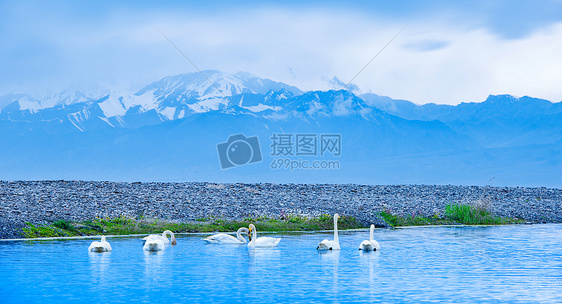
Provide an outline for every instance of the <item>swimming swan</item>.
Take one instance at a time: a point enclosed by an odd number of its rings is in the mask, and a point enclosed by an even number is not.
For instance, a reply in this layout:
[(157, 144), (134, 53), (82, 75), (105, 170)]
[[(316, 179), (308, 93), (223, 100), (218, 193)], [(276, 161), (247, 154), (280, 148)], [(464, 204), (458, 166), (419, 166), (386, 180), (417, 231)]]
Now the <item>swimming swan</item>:
[(250, 242), (246, 245), (249, 247), (273, 247), (277, 246), (281, 239), (280, 238), (264, 237), (257, 238), (257, 233), (256, 228), (253, 224), (249, 224), (249, 233), (251, 233), (251, 235)]
[(112, 247), (111, 246), (106, 240), (105, 236), (103, 234), (100, 242), (96, 241), (93, 241), (90, 246), (89, 245), (88, 251), (93, 252), (105, 252), (112, 251)]
[(241, 235), (242, 232), (249, 233), (249, 229), (245, 227), (242, 227), (238, 229), (236, 234), (236, 238), (230, 235), (223, 233), (216, 234), (203, 239), (204, 241), (208, 243), (219, 244), (242, 244), (247, 243), (246, 239)]
[(146, 239), (142, 250), (152, 252), (161, 251), (165, 249), (165, 245), (164, 241), (160, 238), (150, 238)]
[[(171, 245), (175, 245), (177, 244), (175, 236), (173, 232), (169, 230), (167, 230), (162, 233), (162, 235), (152, 234), (146, 237), (142, 238), (143, 241), (145, 241), (145, 245), (149, 240), (160, 240), (165, 244), (170, 244), (171, 239)], [(167, 235), (170, 235), (170, 240), (167, 238)]]
[(337, 214), (338, 213), (334, 214), (334, 240), (332, 241), (325, 239), (321, 242), (319, 244), (317, 248), (317, 250), (340, 250), (341, 248), (339, 242), (337, 224), (337, 220), (341, 217)]
[(375, 251), (380, 250), (380, 246), (378, 242), (374, 240), (374, 232), (375, 226), (372, 224), (370, 227), (370, 240), (365, 240), (360, 244), (359, 249), (360, 250)]

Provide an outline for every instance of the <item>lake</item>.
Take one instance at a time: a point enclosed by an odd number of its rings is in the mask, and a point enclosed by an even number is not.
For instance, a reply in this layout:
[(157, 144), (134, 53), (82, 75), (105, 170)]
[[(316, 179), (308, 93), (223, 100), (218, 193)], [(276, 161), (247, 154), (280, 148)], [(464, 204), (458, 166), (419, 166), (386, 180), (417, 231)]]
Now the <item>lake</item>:
[(562, 293), (562, 225), (558, 224), (475, 227), (424, 227), (393, 229), (375, 229), (375, 238), (381, 245), (381, 252), (364, 252), (357, 250), (361, 241), (368, 238), (368, 231), (340, 231), (341, 251), (318, 252), (315, 247), (324, 238), (332, 238), (332, 233), (281, 233), (274, 236), (283, 238), (278, 247), (273, 249), (249, 249), (243, 245), (215, 245), (203, 243), (201, 235), (178, 235), (178, 244), (160, 253), (144, 253), (139, 237), (108, 237), (114, 251), (107, 253), (90, 253), (86, 250), (93, 239), (52, 240), (46, 241), (0, 241), (0, 303), (103, 303), (156, 303), (209, 302), (221, 303), (312, 302), (344, 303), (349, 302), (418, 302), (422, 301), (471, 302), (510, 302), (515, 303), (560, 302)]

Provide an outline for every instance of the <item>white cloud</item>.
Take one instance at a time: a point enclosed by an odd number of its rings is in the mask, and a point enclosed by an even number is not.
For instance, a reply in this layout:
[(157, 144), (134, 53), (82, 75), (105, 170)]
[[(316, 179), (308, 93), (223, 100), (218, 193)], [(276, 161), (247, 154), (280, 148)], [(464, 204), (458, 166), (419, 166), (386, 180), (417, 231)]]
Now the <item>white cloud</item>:
[[(27, 58), (15, 56), (9, 59), (14, 63), (5, 64), (7, 77), (0, 79), (6, 84), (2, 91), (8, 91), (17, 85), (32, 88), (41, 82), (48, 86), (66, 86), (74, 82), (84, 82), (138, 87), (168, 75), (196, 71), (161, 35), (152, 25), (156, 25), (201, 69), (214, 69), (229, 72), (246, 71), (264, 77), (294, 85), (304, 90), (333, 89), (325, 79), (336, 77), (346, 84), (405, 24), (394, 20), (348, 11), (322, 10), (251, 9), (202, 15), (159, 11), (155, 13), (117, 13), (101, 19), (97, 24), (73, 23), (72, 27), (62, 25), (34, 32), (48, 48), (50, 52), (39, 53), (35, 59), (50, 63), (44, 67), (24, 64)], [(562, 24), (556, 24), (516, 40), (506, 40), (483, 28), (446, 18), (441, 21), (415, 20), (408, 24), (404, 32), (367, 67), (353, 82), (360, 90), (423, 103), (431, 102), (454, 104), (465, 101), (483, 101), (488, 94), (507, 93), (517, 95), (527, 95), (557, 101), (562, 100), (562, 92), (559, 87), (562, 80)], [(4, 59), (11, 53), (0, 48), (0, 54)], [(20, 36), (30, 35), (23, 31)]]
[[(386, 64), (381, 74), (388, 76), (373, 75), (373, 79), (380, 82), (379, 91), (385, 95), (402, 98), (422, 103), (430, 102), (454, 104), (465, 101), (482, 101), (490, 94), (499, 94), (528, 95), (555, 101), (562, 101), (562, 95), (558, 88), (562, 80), (562, 59), (557, 54), (562, 53), (562, 24), (558, 24), (547, 29), (517, 40), (503, 40), (485, 30), (479, 29), (468, 31), (453, 29), (441, 30), (437, 29), (433, 30), (434, 35), (449, 42), (449, 46), (439, 50), (427, 52), (418, 52), (402, 49), (389, 55), (390, 61), (398, 64), (393, 68)], [(400, 82), (394, 87), (391, 82)], [(360, 87), (368, 83), (361, 83)]]

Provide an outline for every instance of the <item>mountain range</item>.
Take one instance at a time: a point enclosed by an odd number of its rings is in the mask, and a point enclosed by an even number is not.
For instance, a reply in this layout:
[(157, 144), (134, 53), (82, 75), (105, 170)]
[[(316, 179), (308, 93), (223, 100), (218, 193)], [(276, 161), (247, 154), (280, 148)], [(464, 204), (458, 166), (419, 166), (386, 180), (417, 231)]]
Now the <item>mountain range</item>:
[[(477, 103), (462, 103), (456, 106), (431, 104), (417, 105), (411, 102), (372, 94), (357, 95), (345, 90), (317, 91), (304, 92), (293, 86), (245, 73), (228, 74), (217, 71), (204, 71), (206, 78), (200, 72), (166, 77), (150, 84), (136, 92), (118, 92), (102, 88), (87, 90), (67, 90), (51, 96), (36, 97), (29, 94), (10, 94), (0, 97), (0, 179), (66, 179), (136, 181), (298, 182), (317, 183), (403, 184), (410, 183), (433, 184), (485, 184), (493, 177), (495, 185), (562, 187), (562, 104), (525, 96), (519, 98), (509, 95), (491, 95), (485, 101)], [(277, 157), (271, 154), (274, 134), (341, 134), (342, 156), (299, 157), (305, 160), (339, 161), (340, 168), (328, 170), (275, 170), (270, 167)], [(216, 144), (226, 142), (229, 136), (240, 133), (259, 138), (263, 161), (224, 170), (220, 168)], [(291, 161), (300, 159), (295, 154)]]

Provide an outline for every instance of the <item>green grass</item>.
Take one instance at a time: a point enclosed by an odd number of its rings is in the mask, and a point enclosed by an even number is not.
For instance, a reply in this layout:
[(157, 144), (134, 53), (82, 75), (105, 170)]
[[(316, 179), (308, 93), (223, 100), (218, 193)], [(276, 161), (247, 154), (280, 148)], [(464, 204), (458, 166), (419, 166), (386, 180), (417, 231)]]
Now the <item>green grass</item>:
[[(222, 219), (198, 219), (189, 223), (176, 222), (172, 221), (140, 218), (129, 218), (123, 217), (108, 219), (97, 218), (92, 220), (79, 223), (70, 223), (63, 220), (59, 220), (47, 225), (35, 225), (28, 222), (22, 230), (24, 238), (97, 235), (101, 234), (116, 235), (160, 233), (165, 230), (170, 230), (174, 232), (224, 232), (235, 231), (241, 227), (248, 227), (250, 223), (254, 224), (258, 231), (271, 231), (280, 232), (284, 231), (323, 230), (333, 230), (333, 215), (323, 215), (315, 218), (310, 218), (299, 216), (285, 216), (281, 219), (277, 219), (265, 217), (253, 218), (249, 217), (239, 221), (230, 221)], [(346, 229), (364, 228), (354, 217), (342, 216), (338, 222), (338, 228), (345, 230)]]
[[(35, 225), (31, 223), (26, 223), (26, 227), (22, 229), (23, 236), (27, 238), (50, 237), (81, 236), (105, 234), (112, 235), (143, 234), (160, 233), (165, 230), (170, 230), (176, 232), (224, 232), (235, 231), (240, 227), (247, 227), (251, 222), (255, 225), (258, 231), (273, 231), (277, 232), (290, 231), (306, 231), (329, 230), (333, 229), (333, 216), (327, 214), (314, 218), (291, 215), (285, 215), (278, 219), (265, 217), (252, 218), (248, 217), (238, 221), (231, 221), (223, 219), (201, 218), (191, 222), (177, 222), (165, 220), (147, 219), (143, 217), (133, 218), (122, 217), (116, 218), (99, 218), (78, 223), (73, 223), (63, 220), (58, 220), (46, 225)], [(397, 215), (387, 211), (383, 211), (378, 214), (390, 225), (394, 227), (403, 226), (437, 225), (452, 225), (456, 224), (477, 225), (494, 225), (524, 223), (521, 219), (506, 218), (493, 215), (483, 207), (477, 207), (461, 204), (447, 205), (442, 216), (438, 214), (428, 217), (412, 215), (408, 216)], [(338, 227), (343, 230), (348, 229), (364, 228), (354, 217), (342, 216), (338, 222)]]
[(461, 204), (452, 204), (446, 206), (444, 216), (440, 216), (437, 214), (431, 217), (417, 216), (402, 216), (393, 214), (387, 211), (380, 212), (379, 215), (390, 225), (394, 227), (403, 226), (437, 225), (453, 225), (457, 224), (474, 225), (492, 225), (513, 224), (524, 223), (523, 219), (518, 219), (502, 217), (492, 215), (489, 211), (482, 207), (478, 207)]
[(438, 216), (431, 217), (415, 216), (416, 215), (408, 216), (402, 216), (393, 214), (387, 211), (383, 211), (378, 214), (392, 227), (405, 226), (411, 226), (434, 225), (440, 225), (455, 224), (455, 222), (450, 221), (446, 219), (439, 218)]

